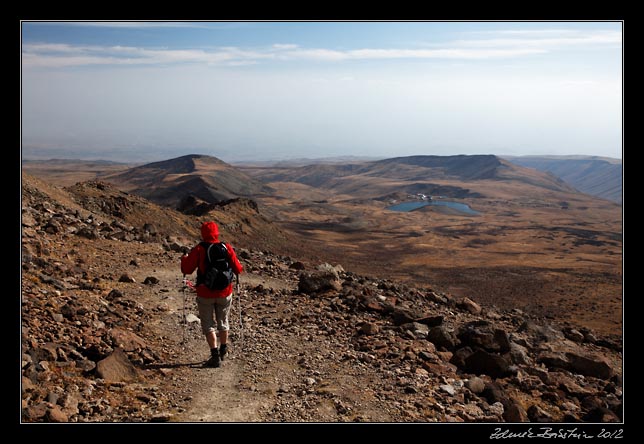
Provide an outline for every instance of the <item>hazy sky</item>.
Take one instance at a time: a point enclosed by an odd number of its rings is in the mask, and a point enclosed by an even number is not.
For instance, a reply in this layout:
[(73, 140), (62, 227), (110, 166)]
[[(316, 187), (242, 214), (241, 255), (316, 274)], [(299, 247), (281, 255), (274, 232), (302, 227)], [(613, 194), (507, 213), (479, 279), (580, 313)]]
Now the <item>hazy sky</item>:
[(190, 153), (210, 154), (227, 161), (348, 155), (389, 157), (418, 154), (587, 154), (622, 158), (622, 22), (106, 22), (22, 22), (22, 128), (23, 156), (93, 158), (130, 161), (158, 160)]

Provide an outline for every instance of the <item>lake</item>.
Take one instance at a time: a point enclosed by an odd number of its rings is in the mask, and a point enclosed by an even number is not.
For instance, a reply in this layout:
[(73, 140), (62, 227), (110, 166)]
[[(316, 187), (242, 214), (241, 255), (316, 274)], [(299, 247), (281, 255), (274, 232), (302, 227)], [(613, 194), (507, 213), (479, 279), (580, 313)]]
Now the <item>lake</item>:
[(471, 215), (478, 215), (481, 213), (470, 208), (467, 204), (449, 201), (437, 200), (430, 201), (414, 201), (404, 202), (385, 208), (392, 211), (409, 212), (425, 206), (446, 206), (464, 214)]

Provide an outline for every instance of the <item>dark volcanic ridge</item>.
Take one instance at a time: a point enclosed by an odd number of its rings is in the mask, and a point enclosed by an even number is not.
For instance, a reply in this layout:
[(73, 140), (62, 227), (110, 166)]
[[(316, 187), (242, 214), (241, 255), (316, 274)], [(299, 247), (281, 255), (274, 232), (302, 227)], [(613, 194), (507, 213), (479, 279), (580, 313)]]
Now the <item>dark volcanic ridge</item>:
[(185, 198), (193, 197), (211, 204), (239, 197), (248, 197), (270, 192), (270, 188), (250, 177), (236, 168), (212, 156), (192, 154), (168, 160), (146, 164), (115, 174), (105, 176), (103, 179), (112, 183), (124, 190), (143, 197), (153, 202), (174, 208), (182, 206)]
[[(482, 197), (472, 194), (469, 189), (444, 183), (448, 182), (473, 184), (477, 181), (498, 181), (502, 182), (515, 181), (552, 191), (575, 192), (572, 188), (560, 179), (552, 175), (515, 165), (494, 155), (476, 155), (432, 156), (426, 155), (394, 158), (375, 161), (343, 164), (318, 164), (289, 168), (248, 168), (249, 173), (266, 183), (277, 182), (295, 182), (317, 188), (328, 189), (341, 193), (349, 194), (380, 193), (399, 191), (410, 193), (429, 192), (440, 192), (442, 187), (448, 192), (450, 197)], [(388, 185), (375, 181), (383, 179), (390, 181)]]

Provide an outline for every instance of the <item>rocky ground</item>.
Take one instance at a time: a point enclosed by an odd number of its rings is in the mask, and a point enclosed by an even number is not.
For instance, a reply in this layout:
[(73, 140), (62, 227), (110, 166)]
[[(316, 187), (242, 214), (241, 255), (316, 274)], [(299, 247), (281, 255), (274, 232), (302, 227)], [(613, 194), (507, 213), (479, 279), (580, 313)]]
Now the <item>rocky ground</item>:
[(201, 367), (210, 352), (200, 331), (194, 295), (183, 287), (178, 265), (181, 254), (197, 240), (188, 218), (178, 225), (179, 213), (166, 217), (155, 207), (144, 208), (135, 225), (127, 217), (128, 210), (135, 211), (143, 201), (100, 184), (61, 190), (23, 176), (22, 218), (21, 365), (21, 422), (563, 422), (622, 422), (622, 339), (531, 317), (521, 311), (482, 306), (467, 298), (457, 298), (433, 288), (417, 287), (353, 273), (337, 265), (311, 263), (232, 241), (245, 268), (235, 296), (231, 318), (231, 353), (219, 370)]

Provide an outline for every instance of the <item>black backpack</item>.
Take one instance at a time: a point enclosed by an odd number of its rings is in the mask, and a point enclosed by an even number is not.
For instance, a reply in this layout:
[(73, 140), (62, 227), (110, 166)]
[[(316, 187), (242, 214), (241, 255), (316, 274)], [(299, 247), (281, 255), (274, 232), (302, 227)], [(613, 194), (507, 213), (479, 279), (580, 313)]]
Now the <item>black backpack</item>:
[(211, 243), (202, 242), (201, 244), (206, 251), (206, 269), (205, 273), (198, 277), (198, 284), (203, 284), (211, 290), (222, 290), (229, 286), (233, 281), (234, 273), (229, 261), (228, 251), (225, 243)]

